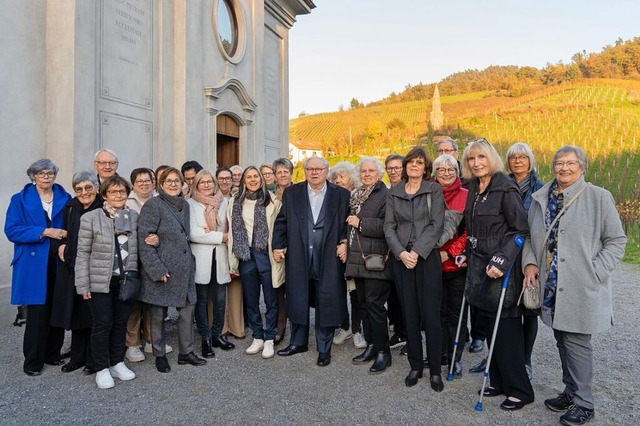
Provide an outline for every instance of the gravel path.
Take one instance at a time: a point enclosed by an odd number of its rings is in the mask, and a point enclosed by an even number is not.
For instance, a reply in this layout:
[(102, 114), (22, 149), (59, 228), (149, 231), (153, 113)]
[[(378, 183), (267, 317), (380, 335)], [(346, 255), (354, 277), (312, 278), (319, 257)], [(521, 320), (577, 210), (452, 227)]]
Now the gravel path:
[[(344, 345), (334, 347), (332, 364), (325, 368), (316, 367), (316, 350), (289, 358), (276, 357), (270, 361), (243, 353), (250, 340), (232, 340), (239, 346), (232, 352), (216, 351), (216, 358), (203, 367), (179, 366), (175, 351), (168, 355), (173, 371), (168, 374), (157, 373), (152, 358), (130, 366), (138, 377), (129, 383), (116, 380), (116, 387), (110, 390), (98, 390), (93, 377), (84, 377), (80, 370), (63, 375), (57, 367), (46, 366), (42, 377), (29, 377), (22, 373), (21, 345), (23, 329), (11, 326), (16, 308), (9, 305), (9, 289), (3, 288), (0, 292), (0, 402), (1, 424), (212, 424), (304, 423), (337, 424), (403, 424), (556, 425), (559, 415), (546, 409), (541, 401), (562, 390), (560, 363), (551, 330), (542, 323), (533, 355), (535, 402), (514, 414), (499, 409), (500, 398), (484, 398), (484, 412), (478, 414), (474, 409), (482, 379), (481, 375), (466, 373), (468, 368), (479, 361), (483, 355), (465, 353), (463, 360), (464, 375), (461, 379), (445, 383), (445, 390), (439, 394), (432, 392), (426, 379), (413, 388), (405, 388), (403, 380), (409, 369), (407, 360), (399, 355), (398, 349), (393, 350), (393, 365), (385, 374), (370, 376), (366, 366), (353, 366), (349, 359), (358, 353), (349, 339)], [(590, 424), (640, 424), (640, 355), (637, 342), (640, 318), (637, 289), (640, 267), (623, 264), (615, 274), (615, 328), (594, 337), (596, 416)], [(175, 323), (171, 323), (170, 343), (177, 349)]]

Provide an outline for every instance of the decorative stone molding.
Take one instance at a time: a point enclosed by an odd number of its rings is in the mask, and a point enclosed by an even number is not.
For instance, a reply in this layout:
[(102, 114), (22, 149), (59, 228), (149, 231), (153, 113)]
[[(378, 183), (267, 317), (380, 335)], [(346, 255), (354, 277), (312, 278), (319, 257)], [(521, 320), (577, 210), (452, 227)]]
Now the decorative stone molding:
[(217, 115), (220, 110), (219, 105), (216, 104), (226, 90), (229, 89), (235, 94), (243, 110), (243, 117), (236, 117), (241, 120), (241, 125), (251, 125), (254, 120), (255, 110), (258, 106), (252, 98), (251, 98), (243, 84), (237, 78), (225, 78), (219, 82), (216, 86), (204, 88), (204, 92), (206, 99), (205, 110), (211, 115)]
[(296, 21), (295, 16), (302, 14), (307, 14), (311, 12), (311, 9), (315, 8), (313, 1), (309, 0), (265, 0), (265, 9), (289, 30)]

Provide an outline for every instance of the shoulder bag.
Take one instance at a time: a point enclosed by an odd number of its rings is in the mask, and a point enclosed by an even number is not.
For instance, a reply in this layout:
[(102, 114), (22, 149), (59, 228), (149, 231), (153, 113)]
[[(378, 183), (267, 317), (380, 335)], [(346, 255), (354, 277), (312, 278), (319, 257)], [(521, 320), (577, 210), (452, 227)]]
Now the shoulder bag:
[(125, 271), (123, 264), (120, 249), (120, 245), (116, 236), (114, 233), (116, 255), (117, 255), (120, 272), (120, 281), (119, 300), (128, 302), (137, 300), (141, 285), (140, 278), (138, 271)]
[(355, 230), (357, 242), (360, 249), (361, 255), (363, 259), (365, 264), (365, 268), (370, 271), (384, 271), (386, 262), (388, 258), (389, 250), (386, 255), (376, 254), (370, 254), (365, 256), (363, 252), (359, 236), (359, 231)]

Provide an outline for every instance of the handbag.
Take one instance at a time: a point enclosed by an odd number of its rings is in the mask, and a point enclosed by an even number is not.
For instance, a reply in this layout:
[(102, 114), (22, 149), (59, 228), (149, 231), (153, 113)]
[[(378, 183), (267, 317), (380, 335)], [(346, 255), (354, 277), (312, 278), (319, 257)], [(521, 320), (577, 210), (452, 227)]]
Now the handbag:
[(141, 285), (139, 272), (134, 270), (125, 271), (123, 265), (120, 249), (120, 245), (114, 233), (116, 255), (117, 255), (120, 272), (120, 277), (119, 281), (120, 287), (118, 298), (122, 301), (128, 302), (137, 300)]
[(355, 230), (357, 242), (360, 249), (361, 255), (364, 261), (365, 269), (371, 271), (384, 271), (386, 262), (388, 260), (389, 250), (386, 255), (374, 254), (364, 255), (359, 237), (359, 231)]
[[(465, 290), (465, 296), (470, 305), (487, 312), (497, 312), (502, 290), (503, 278), (491, 278), (486, 275), (486, 267), (491, 258), (491, 255), (484, 255), (472, 250), (469, 254), (467, 272), (467, 282)], [(514, 306), (517, 301), (517, 294), (515, 278), (516, 274), (511, 273), (503, 304), (503, 309), (508, 309)]]

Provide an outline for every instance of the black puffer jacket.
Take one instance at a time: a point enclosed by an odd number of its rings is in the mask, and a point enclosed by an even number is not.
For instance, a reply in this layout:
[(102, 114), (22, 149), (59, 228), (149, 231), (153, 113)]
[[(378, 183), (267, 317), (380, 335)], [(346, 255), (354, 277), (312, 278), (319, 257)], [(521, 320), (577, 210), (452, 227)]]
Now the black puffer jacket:
[[(473, 295), (475, 290), (487, 284), (485, 269), (489, 263), (505, 273), (514, 265), (502, 317), (513, 317), (519, 315), (519, 310), (513, 301), (509, 301), (510, 297), (519, 295), (522, 284), (519, 249), (515, 243), (515, 237), (519, 235), (526, 239), (529, 232), (527, 219), (517, 185), (513, 180), (501, 173), (496, 173), (483, 193), (479, 193), (479, 179), (472, 179), (469, 184), (469, 192), (465, 212), (465, 218), (467, 225), (467, 257), (469, 265), (465, 292), (469, 303), (485, 311), (492, 311), (479, 307)], [(490, 297), (485, 291), (484, 296)]]
[[(346, 267), (346, 278), (368, 278), (384, 280), (393, 280), (393, 276), (388, 258), (387, 260), (384, 271), (370, 271), (366, 269), (362, 255), (379, 254), (386, 256), (390, 255), (385, 238), (383, 227), (385, 219), (386, 202), (388, 193), (387, 187), (379, 180), (375, 185), (369, 197), (362, 206), (360, 211), (357, 215), (360, 219), (360, 227), (361, 231), (349, 227), (349, 250)], [(359, 237), (361, 248), (358, 244), (357, 236)]]

